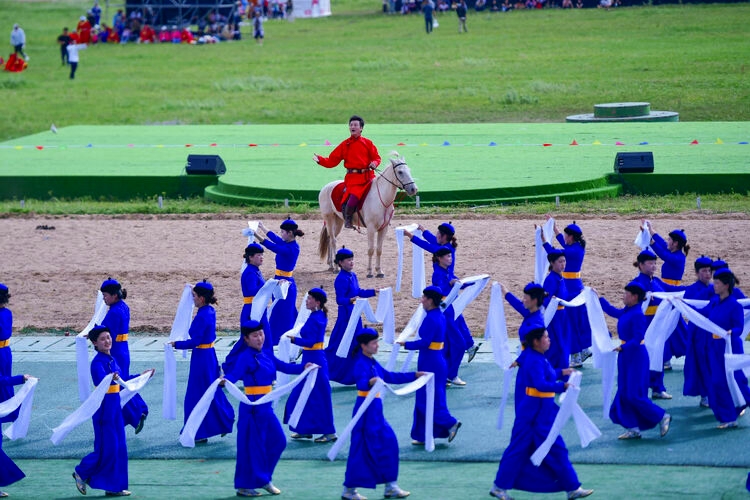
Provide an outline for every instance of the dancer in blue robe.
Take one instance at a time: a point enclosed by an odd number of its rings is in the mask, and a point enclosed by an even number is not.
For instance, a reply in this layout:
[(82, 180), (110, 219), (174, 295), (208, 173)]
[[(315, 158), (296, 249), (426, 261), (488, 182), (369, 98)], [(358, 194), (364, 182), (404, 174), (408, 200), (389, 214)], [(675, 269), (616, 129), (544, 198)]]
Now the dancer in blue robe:
[[(420, 224), (418, 228), (422, 233), (422, 238), (415, 236), (408, 231), (404, 231), (405, 236), (407, 236), (413, 244), (421, 248), (434, 255), (441, 249), (447, 249), (451, 254), (451, 259), (447, 269), (448, 273), (453, 276), (456, 276), (455, 272), (456, 250), (458, 243), (455, 233), (455, 229), (451, 222), (444, 222), (439, 225), (437, 234), (432, 233)], [(472, 361), (476, 355), (481, 345), (481, 342), (475, 342), (467, 325), (462, 315), (455, 320), (456, 326), (456, 331), (461, 335), (465, 349), (468, 355), (467, 359), (467, 363)], [(438, 271), (439, 264), (433, 260), (433, 272)], [(449, 373), (453, 371), (450, 367)], [(455, 385), (466, 385), (458, 383)], [(454, 356), (459, 356), (456, 352)]]
[(554, 370), (544, 355), (550, 344), (549, 336), (543, 328), (537, 328), (526, 333), (523, 361), (519, 369), (518, 378), (525, 392), (518, 405), (510, 442), (502, 456), (493, 486), (489, 493), (493, 497), (503, 500), (513, 500), (507, 490), (516, 489), (538, 493), (548, 493), (566, 490), (569, 499), (583, 498), (592, 494), (593, 490), (583, 489), (568, 456), (568, 451), (561, 436), (557, 437), (550, 450), (538, 468), (531, 463), (531, 456), (547, 437), (559, 409), (554, 400), (554, 395), (564, 392), (569, 383), (560, 381), (562, 377), (572, 374), (572, 369)]
[[(473, 346), (467, 346), (465, 339), (468, 328), (462, 314), (456, 319), (454, 307), (450, 304), (444, 312), (446, 322), (445, 355), (447, 367), (447, 385), (465, 386), (466, 382), (459, 377), (458, 373), (464, 352)], [(444, 297), (449, 294), (458, 278), (450, 270), (450, 264), (452, 260), (452, 254), (447, 248), (441, 247), (433, 255), (433, 260), (437, 260), (437, 264), (434, 268), (432, 276), (432, 285), (438, 287)], [(467, 337), (471, 337), (470, 332)]]
[[(22, 384), (31, 376), (27, 374), (12, 376), (12, 357), (9, 343), (12, 332), (12, 313), (7, 307), (11, 295), (7, 286), (0, 282), (0, 402), (5, 401), (13, 396), (13, 386)], [(2, 440), (0, 437), (0, 487), (8, 486), (24, 478), (25, 474), (20, 469), (8, 456), (2, 449)], [(17, 419), (18, 411), (14, 411), (0, 421), (5, 422)], [(0, 497), (9, 496), (4, 492), (0, 491)], [(10, 415), (14, 418), (9, 419)]]
[[(375, 297), (376, 291), (372, 289), (361, 289), (356, 275), (353, 271), (354, 265), (354, 253), (346, 248), (342, 248), (336, 252), (335, 261), (340, 270), (334, 282), (338, 315), (327, 345), (325, 349), (330, 379), (345, 385), (353, 385), (355, 381), (353, 368), (356, 361), (356, 346), (352, 346), (346, 358), (337, 357), (336, 353), (343, 337), (357, 298)], [(362, 330), (362, 321), (358, 319), (355, 336)]]
[(296, 307), (297, 289), (293, 275), (300, 253), (300, 247), (295, 237), (304, 236), (304, 232), (299, 229), (297, 223), (291, 219), (287, 219), (280, 224), (280, 236), (266, 229), (261, 221), (259, 228), (265, 232), (265, 236), (256, 232), (256, 236), (262, 245), (275, 254), (275, 271), (274, 278), (278, 280), (288, 280), (289, 286), (286, 299), (278, 299), (273, 306), (269, 320), (270, 328), (273, 338), (273, 346), (278, 345), (279, 337), (294, 327), (298, 312)]
[[(691, 324), (687, 324), (688, 349), (685, 356), (683, 396), (700, 396), (700, 406), (708, 409), (708, 383), (707, 358), (706, 354), (708, 350), (710, 335)], [(709, 300), (713, 294), (712, 273), (711, 267), (713, 262), (709, 257), (702, 256), (695, 261), (694, 265), (696, 276), (696, 281), (685, 289), (684, 299)]]
[[(6, 380), (12, 380), (12, 365), (13, 361), (12, 352), (9, 346), (12, 335), (13, 321), (12, 311), (8, 307), (9, 300), (11, 296), (9, 289), (6, 285), (0, 283), (0, 377)], [(19, 384), (8, 383), (0, 385), (0, 402), (4, 402), (14, 396), (14, 391), (13, 386)], [(0, 419), (0, 423), (12, 422), (16, 420), (18, 415), (18, 410), (15, 411)]]
[[(747, 379), (742, 370), (735, 371), (733, 375), (742, 396), (745, 400), (744, 404), (735, 404), (727, 379), (725, 367), (726, 340), (717, 335), (712, 334), (709, 341), (707, 362), (709, 377), (708, 394), (708, 400), (710, 407), (719, 423), (718, 428), (725, 429), (737, 427), (737, 420), (750, 401), (750, 390)], [(744, 313), (742, 307), (732, 293), (734, 287), (738, 282), (737, 278), (729, 268), (722, 268), (714, 273), (713, 285), (715, 293), (707, 306), (699, 311), (711, 321), (727, 331), (730, 336), (732, 354), (744, 354), (742, 333), (744, 325)]]
[[(264, 489), (273, 496), (282, 493), (272, 482), (272, 475), (286, 445), (286, 439), (280, 423), (274, 412), (271, 402), (255, 406), (240, 404), (237, 426), (237, 448), (234, 484), (238, 496), (245, 497), (259, 496), (258, 488)], [(242, 379), (245, 393), (250, 400), (254, 401), (271, 392), (277, 370), (291, 374), (299, 374), (306, 369), (303, 365), (284, 363), (263, 348), (265, 339), (262, 326), (259, 322), (247, 319), (242, 323), (241, 333), (247, 348), (238, 356), (231, 373), (226, 374), (225, 378), (233, 383)]]
[[(550, 348), (545, 354), (551, 365), (556, 369), (568, 368), (570, 361), (570, 340), (568, 310), (563, 306), (558, 306), (556, 312), (547, 329), (551, 342)], [(569, 297), (566, 286), (566, 281), (562, 275), (566, 262), (564, 251), (551, 248), (546, 252), (549, 264), (549, 272), (544, 281), (543, 287), (545, 294), (544, 303), (545, 309), (548, 305), (553, 296), (565, 300)]]
[[(252, 243), (245, 248), (243, 256), (246, 266), (241, 275), (241, 286), (243, 297), (243, 304), (240, 316), (240, 323), (251, 319), (252, 304), (255, 296), (265, 283), (259, 267), (263, 262), (263, 257), (264, 251), (263, 247), (256, 243)], [(247, 348), (245, 343), (241, 335), (229, 351), (222, 366), (222, 370), (225, 374), (231, 372), (238, 356)], [(259, 322), (263, 326), (265, 337), (265, 342), (264, 349), (273, 351), (273, 340), (265, 309)]]
[[(440, 308), (442, 301), (442, 291), (433, 285), (424, 289), (421, 301), (426, 315), (418, 331), (419, 340), (403, 342), (400, 344), (408, 350), (419, 350), (417, 367), (419, 371), (432, 372), (435, 377), (433, 429), (432, 433), (435, 438), (447, 438), (448, 442), (452, 442), (462, 424), (450, 412), (447, 405), (446, 389), (444, 383), (439, 383), (447, 378), (447, 367), (443, 352), (445, 337), (445, 317)], [(426, 387), (417, 391), (411, 432), (412, 444), (419, 445), (424, 444), (426, 432), (425, 424), (426, 410)]]
[[(347, 461), (342, 498), (346, 500), (361, 500), (366, 498), (358, 493), (356, 487), (375, 489), (378, 484), (385, 484), (385, 498), (406, 498), (410, 493), (398, 487), (399, 447), (395, 433), (384, 417), (382, 401), (379, 394), (375, 398), (352, 430), (350, 449)], [(378, 336), (374, 329), (364, 328), (357, 337), (357, 355), (354, 370), (358, 394), (351, 416), (355, 416), (378, 377), (388, 384), (401, 384), (411, 382), (424, 374), (421, 372), (399, 373), (387, 371), (373, 358), (378, 351)]]
[[(124, 380), (130, 380), (138, 375), (130, 375), (130, 356), (128, 340), (130, 317), (130, 311), (128, 306), (124, 301), (127, 297), (127, 290), (123, 289), (120, 283), (110, 277), (103, 282), (100, 288), (105, 304), (110, 307), (101, 323), (109, 329), (112, 340), (111, 355), (116, 361), (120, 369), (119, 376)], [(123, 418), (125, 425), (132, 425), (137, 435), (142, 430), (149, 411), (147, 406), (140, 394), (135, 394), (123, 408)]]
[[(584, 287), (581, 277), (581, 272), (586, 250), (586, 242), (583, 237), (582, 229), (574, 222), (564, 228), (564, 235), (560, 232), (555, 223), (554, 230), (557, 240), (562, 247), (566, 258), (566, 265), (562, 274), (569, 297), (564, 299), (568, 300), (577, 296), (583, 291)], [(591, 330), (585, 305), (566, 310), (569, 326), (571, 360), (570, 367), (580, 367), (586, 359), (591, 356)]]
[[(311, 312), (309, 317), (301, 329), (298, 336), (292, 338), (292, 343), (302, 347), (302, 365), (312, 363), (320, 367), (317, 371), (316, 382), (311, 392), (306, 406), (296, 427), (290, 426), (292, 439), (311, 439), (313, 434), (322, 434), (314, 441), (320, 443), (329, 443), (337, 439), (334, 423), (331, 390), (326, 357), (323, 350), (327, 320), (327, 310), (325, 306), (327, 299), (327, 295), (323, 289), (315, 287), (309, 291), (307, 300), (305, 305)], [(298, 385), (290, 394), (285, 407), (284, 418), (284, 424), (288, 423), (304, 385)]]
[[(195, 284), (193, 288), (193, 295), (194, 305), (198, 310), (192, 322), (189, 330), (190, 340), (172, 342), (172, 346), (176, 349), (192, 349), (190, 363), (190, 370), (184, 402), (184, 421), (186, 422), (193, 409), (208, 388), (220, 375), (219, 366), (214, 347), (214, 342), (216, 338), (216, 314), (212, 305), (217, 303), (212, 284), (204, 280)], [(209, 437), (231, 433), (234, 421), (234, 411), (222, 390), (217, 390), (204, 420), (197, 432), (195, 438), (195, 443), (205, 443)]]
[(668, 432), (672, 416), (648, 399), (649, 379), (649, 359), (644, 342), (646, 327), (646, 320), (641, 308), (641, 303), (645, 300), (646, 290), (640, 283), (632, 282), (626, 286), (623, 298), (624, 308), (620, 309), (611, 305), (604, 297), (600, 297), (600, 302), (605, 313), (618, 319), (617, 330), (621, 345), (614, 349), (619, 352), (617, 361), (618, 371), (618, 389), (610, 409), (609, 416), (613, 422), (626, 428), (626, 432), (618, 437), (622, 440), (641, 438), (641, 431), (660, 426), (660, 433), (662, 437)]
[(90, 371), (94, 385), (98, 386), (107, 375), (114, 374), (108, 391), (99, 408), (92, 417), (94, 432), (94, 451), (82, 459), (73, 474), (79, 492), (85, 495), (87, 486), (104, 490), (108, 496), (129, 496), (128, 485), (128, 459), (127, 446), (120, 400), (120, 386), (116, 381), (121, 371), (110, 351), (113, 343), (108, 327), (96, 325), (88, 335), (97, 352), (91, 363)]

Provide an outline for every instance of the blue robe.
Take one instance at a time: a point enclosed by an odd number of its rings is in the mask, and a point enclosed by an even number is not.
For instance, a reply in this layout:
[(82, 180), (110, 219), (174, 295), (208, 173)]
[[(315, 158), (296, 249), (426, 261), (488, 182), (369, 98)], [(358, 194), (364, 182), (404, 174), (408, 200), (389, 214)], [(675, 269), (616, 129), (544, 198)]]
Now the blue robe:
[[(458, 422), (450, 413), (447, 406), (446, 389), (444, 382), (447, 376), (447, 367), (442, 346), (438, 349), (430, 348), (430, 344), (442, 344), (445, 340), (445, 317), (438, 307), (427, 312), (418, 332), (420, 339), (414, 341), (406, 342), (404, 347), (408, 350), (419, 350), (418, 363), (418, 371), (433, 372), (435, 377), (433, 434), (434, 438), (448, 438), (451, 428)], [(413, 440), (425, 442), (426, 386), (417, 391), (416, 395), (411, 436)]]
[[(261, 488), (271, 482), (274, 470), (286, 445), (286, 437), (274, 412), (272, 402), (255, 406), (240, 404), (237, 426), (237, 448), (234, 484), (236, 489), (254, 489)], [(245, 388), (261, 386), (271, 386), (276, 377), (276, 370), (292, 374), (300, 374), (304, 369), (303, 365), (299, 365), (284, 363), (268, 353), (265, 349), (260, 351), (250, 348), (241, 353), (233, 367), (233, 371), (226, 375), (226, 379), (234, 383), (242, 379)], [(255, 401), (263, 396), (259, 395), (248, 395), (248, 399)]]
[[(446, 333), (444, 354), (446, 359), (447, 367), (447, 379), (452, 380), (457, 377), (460, 365), (465, 351), (473, 345), (473, 339), (462, 314), (456, 319), (454, 309), (451, 304), (444, 312), (446, 323)], [(445, 269), (438, 265), (434, 270), (432, 277), (432, 284), (440, 289), (443, 295), (447, 296), (450, 292), (452, 288), (451, 281), (458, 278), (449, 269)]]
[(527, 387), (543, 393), (564, 393), (564, 384), (558, 381), (561, 376), (560, 370), (554, 370), (544, 355), (532, 349), (525, 349), (517, 377), (518, 382), (523, 389), (523, 395), (518, 403), (510, 442), (501, 459), (494, 485), (505, 490), (516, 489), (538, 493), (545, 493), (576, 490), (581, 485), (570, 462), (565, 444), (561, 436), (557, 437), (550, 451), (539, 467), (535, 467), (531, 462), (530, 457), (547, 437), (559, 409), (555, 403), (554, 397), (536, 397), (527, 394)]
[[(591, 347), (591, 330), (585, 305), (573, 308), (570, 308), (567, 312), (570, 328), (570, 353), (578, 353)], [(562, 232), (556, 237), (563, 249), (566, 260), (566, 265), (563, 273), (580, 273), (585, 255), (585, 249), (578, 241), (566, 246)], [(566, 300), (572, 299), (580, 294), (584, 288), (583, 281), (579, 278), (565, 278), (565, 285), (569, 295)]]
[[(17, 466), (5, 453), (2, 449), (2, 438), (0, 435), (0, 487), (8, 486), (24, 478), (25, 474)], [(10, 361), (6, 371), (5, 360), (11, 358), (9, 347), (0, 348), (0, 365), (3, 369), (0, 375), (0, 393), (7, 393), (9, 388), (11, 396), (3, 399), (3, 402), (13, 396), (13, 385), (19, 385), (24, 383), (24, 375), (12, 376), (10, 372)], [(12, 323), (12, 316), (7, 308), (0, 308), (0, 340), (5, 340), (10, 337), (10, 327)], [(17, 411), (11, 414), (17, 416)]]
[[(241, 285), (243, 298), (247, 299), (254, 298), (265, 282), (261, 273), (258, 267), (253, 265), (248, 264), (242, 273), (241, 278)], [(247, 347), (241, 334), (226, 357), (225, 361), (222, 365), (222, 369), (225, 374), (232, 371), (237, 358)], [(263, 348), (267, 350), (273, 351), (273, 340), (265, 309), (260, 321), (264, 333), (265, 339)], [(240, 325), (251, 317), (252, 303), (244, 303), (240, 315)]]
[[(128, 486), (128, 461), (127, 446), (119, 392), (106, 394), (101, 405), (92, 418), (94, 430), (94, 451), (83, 458), (79, 465), (75, 467), (76, 473), (92, 488), (115, 492), (126, 490)], [(111, 373), (120, 373), (120, 369), (116, 361), (112, 356), (98, 352), (92, 361), (90, 369), (93, 383), (98, 386), (102, 379)], [(113, 380), (109, 386), (120, 386)]]
[[(119, 300), (111, 305), (106, 315), (101, 324), (109, 328), (112, 339), (111, 355), (116, 361), (120, 369), (120, 376), (124, 380), (129, 380), (139, 375), (130, 375), (130, 357), (128, 341), (116, 341), (118, 335), (127, 335), (129, 331), (130, 315), (129, 307), (123, 300)], [(148, 415), (148, 407), (140, 394), (135, 394), (123, 408), (123, 418), (125, 425), (138, 426), (142, 415)]]
[[(738, 415), (745, 406), (735, 407), (725, 375), (725, 357), (726, 341), (721, 338), (714, 338), (713, 334), (709, 334), (706, 364), (708, 368), (709, 383), (708, 388), (709, 404), (717, 420), (721, 423), (726, 423), (736, 421)], [(744, 315), (743, 308), (732, 295), (722, 300), (718, 295), (714, 295), (707, 306), (699, 311), (711, 321), (726, 330), (731, 330), (731, 346), (733, 354), (744, 354), (742, 334), (744, 323)], [(748, 388), (748, 381), (742, 370), (734, 372), (734, 377), (746, 401), (750, 401), (750, 388)]]
[[(360, 289), (356, 273), (340, 270), (334, 282), (338, 315), (327, 345), (325, 349), (328, 365), (330, 380), (346, 385), (353, 385), (355, 381), (353, 368), (356, 361), (355, 342), (347, 358), (341, 358), (335, 355), (341, 342), (354, 307), (353, 300), (359, 297), (366, 298), (375, 296), (375, 289)], [(362, 328), (362, 323), (360, 318), (354, 333), (354, 339)]]
[[(327, 322), (326, 314), (321, 310), (312, 312), (300, 331), (299, 336), (292, 339), (294, 344), (303, 347), (301, 365), (304, 366), (308, 363), (313, 363), (319, 365), (316, 381), (305, 408), (296, 427), (290, 427), (291, 431), (301, 434), (335, 434), (331, 390), (326, 357), (322, 347), (325, 337)], [(283, 423), (287, 424), (295, 407), (304, 384), (299, 384), (290, 394), (285, 407)]]
[(286, 242), (272, 231), (267, 231), (267, 237), (261, 244), (269, 250), (275, 253), (276, 272), (274, 277), (278, 280), (288, 280), (290, 284), (286, 299), (281, 299), (274, 305), (269, 322), (273, 340), (273, 346), (277, 345), (281, 336), (294, 327), (298, 312), (296, 307), (297, 289), (293, 276), (284, 276), (279, 273), (293, 273), (300, 253), (300, 247), (296, 240)]
[[(0, 341), (9, 341), (12, 335), (12, 330), (13, 318), (11, 310), (3, 306), (0, 310)], [(0, 348), (0, 379), (6, 379), (12, 378), (12, 352), (9, 346)], [(0, 385), (0, 402), (6, 401), (14, 396), (14, 391), (13, 386), (18, 384), (5, 383)], [(0, 418), (0, 423), (11, 422), (16, 421), (18, 414), (18, 410), (15, 411), (4, 417)], [(23, 379), (19, 383), (23, 384)]]
[[(377, 396), (352, 430), (350, 447), (343, 486), (350, 488), (375, 488), (377, 484), (381, 484), (396, 481), (398, 477), (399, 449), (396, 435), (384, 417), (382, 400)], [(355, 359), (354, 374), (358, 391), (369, 392), (371, 377), (378, 377), (390, 384), (401, 384), (415, 381), (415, 373), (398, 373), (386, 371), (374, 358), (365, 356), (360, 351)], [(354, 417), (367, 395), (358, 395), (352, 413)]]
[[(186, 421), (198, 401), (209, 387), (219, 376), (219, 366), (214, 347), (199, 348), (200, 344), (206, 346), (213, 343), (216, 338), (216, 317), (214, 308), (208, 304), (199, 309), (191, 324), (189, 331), (190, 340), (175, 342), (175, 349), (192, 349), (188, 382), (184, 402), (184, 420)], [(204, 420), (197, 432), (195, 438), (197, 440), (208, 438), (212, 436), (231, 433), (234, 420), (234, 411), (222, 390), (217, 390)]]
[(656, 427), (664, 416), (665, 411), (650, 400), (648, 396), (649, 382), (649, 357), (645, 346), (643, 342), (646, 329), (646, 320), (639, 304), (621, 309), (615, 308), (605, 298), (600, 298), (600, 302), (605, 313), (618, 319), (617, 329), (619, 338), (622, 342), (617, 361), (618, 371), (618, 388), (609, 413), (610, 419), (616, 424), (621, 425), (627, 429), (635, 429), (646, 430)]
[[(441, 245), (437, 243), (436, 236), (428, 230), (422, 232), (422, 237), (414, 236), (411, 238), (411, 242), (417, 246), (430, 253), (433, 254), (442, 248), (448, 249), (451, 253), (452, 257), (452, 261), (447, 270), (451, 275), (455, 275), (456, 253), (455, 247), (449, 243)], [(433, 273), (441, 266), (437, 262), (433, 262)]]
[[(685, 358), (683, 395), (708, 397), (708, 374), (706, 365), (707, 357), (705, 356), (711, 336), (704, 331), (691, 324), (686, 325), (688, 344)], [(685, 288), (684, 299), (708, 300), (713, 294), (713, 286), (711, 282), (704, 284), (699, 280)]]
[[(652, 242), (651, 247), (656, 255), (661, 258), (664, 262), (661, 269), (661, 276), (662, 280), (672, 281), (668, 284), (679, 288), (684, 274), (686, 260), (686, 256), (681, 249), (673, 252), (669, 251), (665, 240), (658, 234), (652, 235)], [(688, 340), (687, 327), (684, 321), (680, 318), (677, 325), (665, 344), (663, 355), (663, 360), (665, 363), (673, 357), (680, 357), (685, 356), (688, 348)]]
[[(549, 350), (544, 354), (555, 369), (563, 369), (569, 367), (570, 355), (570, 339), (568, 319), (569, 309), (560, 306), (554, 316), (547, 328), (551, 343)], [(565, 299), (568, 295), (565, 283), (567, 281), (559, 274), (550, 272), (544, 280), (543, 287), (548, 296), (544, 300), (544, 307), (548, 307), (550, 301), (553, 296), (558, 298)]]

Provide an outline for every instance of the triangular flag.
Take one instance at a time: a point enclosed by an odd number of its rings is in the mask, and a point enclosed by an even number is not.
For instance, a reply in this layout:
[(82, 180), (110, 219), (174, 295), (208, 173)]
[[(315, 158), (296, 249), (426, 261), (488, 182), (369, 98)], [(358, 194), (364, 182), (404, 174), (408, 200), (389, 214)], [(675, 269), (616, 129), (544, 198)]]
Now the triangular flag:
[(577, 146), (578, 144), (576, 140), (574, 139), (570, 144), (570, 146)]
[(489, 144), (489, 146), (497, 146), (497, 143), (493, 141), (492, 140)]
[(445, 146), (450, 146), (450, 144), (447, 140), (445, 141), (444, 141), (442, 145)]
[(719, 138), (716, 139), (716, 144), (724, 144), (724, 142)]
[(248, 146), (251, 147), (256, 147), (259, 145), (255, 143), (249, 143)]
[(91, 144), (90, 142), (86, 147), (88, 148), (92, 148), (93, 146), (92, 142)]
[(737, 144), (747, 145), (748, 143), (748, 141), (742, 141)]
[(621, 146), (626, 145), (622, 142), (618, 141), (616, 141), (615, 145), (617, 146)]
[(542, 144), (544, 147), (548, 147), (553, 145), (550, 143), (544, 143)]
[(599, 145), (603, 144), (598, 140), (596, 140), (591, 144), (595, 145)]
[(302, 147), (306, 147), (307, 145), (307, 144), (303, 142), (304, 143), (302, 143), (298, 146)]
[(428, 146), (428, 144), (426, 143), (421, 143), (420, 146)]
[(210, 147), (216, 147), (217, 145), (217, 143), (212, 143), (211, 142)]
[(647, 141), (643, 141), (638, 144), (640, 145), (648, 145), (648, 142)]
[(44, 148), (44, 146), (39, 145), (34, 147), (38, 150), (43, 150)]
[(689, 144), (693, 145), (697, 145), (699, 144), (697, 140), (694, 140)]
[(329, 146), (333, 144), (328, 140), (326, 140), (324, 144), (324, 145)]
[(396, 146), (406, 146), (406, 144), (402, 142), (400, 142), (396, 144), (398, 145)]
[(192, 147), (194, 145), (190, 144), (185, 144), (185, 147), (188, 148)]

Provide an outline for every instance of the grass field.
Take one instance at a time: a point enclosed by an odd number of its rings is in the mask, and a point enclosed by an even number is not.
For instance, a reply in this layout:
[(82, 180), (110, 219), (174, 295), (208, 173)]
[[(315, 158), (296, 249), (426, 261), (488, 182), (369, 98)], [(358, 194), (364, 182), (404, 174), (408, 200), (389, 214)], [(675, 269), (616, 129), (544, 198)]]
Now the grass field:
[(0, 74), (5, 119), (0, 123), (0, 141), (49, 129), (51, 122), (59, 126), (74, 125), (172, 123), (207, 124), (258, 123), (343, 123), (353, 111), (374, 123), (423, 123), (563, 121), (566, 115), (592, 111), (594, 103), (618, 101), (650, 101), (653, 109), (679, 111), (682, 121), (747, 120), (750, 115), (750, 94), (747, 75), (748, 38), (746, 21), (750, 16), (750, 4), (637, 7), (604, 11), (596, 9), (571, 11), (551, 10), (509, 13), (469, 13), (469, 34), (458, 35), (453, 12), (445, 15), (438, 30), (427, 37), (420, 16), (383, 16), (379, 0), (332, 1), (333, 16), (327, 19), (267, 22), (265, 46), (257, 46), (251, 39), (209, 46), (95, 46), (82, 53), (77, 80), (70, 81), (60, 61), (55, 39), (64, 25), (72, 27), (91, 1), (24, 2), (0, 0), (0, 27), (6, 35), (15, 21), (26, 29), (30, 68), (21, 75)]

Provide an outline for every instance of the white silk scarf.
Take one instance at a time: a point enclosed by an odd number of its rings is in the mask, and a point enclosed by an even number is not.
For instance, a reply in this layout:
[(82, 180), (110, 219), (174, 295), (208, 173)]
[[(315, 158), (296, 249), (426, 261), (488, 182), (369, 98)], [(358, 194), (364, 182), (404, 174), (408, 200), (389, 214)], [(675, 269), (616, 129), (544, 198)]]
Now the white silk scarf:
[(333, 461), (336, 457), (343, 446), (350, 437), (353, 429), (370, 405), (380, 392), (386, 389), (398, 396), (401, 396), (413, 393), (422, 387), (426, 387), (425, 442), (425, 449), (429, 452), (434, 451), (434, 438), (432, 433), (434, 416), (434, 373), (426, 372), (423, 376), (418, 378), (414, 381), (398, 389), (393, 389), (389, 384), (385, 383), (382, 379), (378, 378), (376, 382), (370, 389), (366, 397), (351, 420), (327, 454), (329, 460)]
[(297, 417), (294, 423), (290, 418), (290, 425), (296, 425), (309, 397), (310, 392), (316, 381), (318, 365), (314, 365), (305, 369), (302, 374), (292, 381), (279, 387), (255, 401), (251, 401), (234, 383), (222, 378), (217, 378), (208, 388), (192, 410), (186, 421), (179, 439), (180, 443), (185, 447), (195, 447), (195, 436), (206, 416), (220, 382), (224, 380), (228, 393), (243, 404), (252, 405), (260, 405), (276, 401), (293, 390), (299, 384), (308, 379), (308, 384), (301, 393), (292, 415)]
[(379, 290), (378, 304), (375, 312), (371, 307), (367, 298), (357, 298), (348, 322), (346, 329), (336, 352), (337, 357), (345, 358), (349, 355), (357, 326), (363, 312), (367, 320), (372, 323), (383, 323), (383, 331), (386, 343), (393, 343), (395, 334), (395, 327), (393, 297), (391, 287)]
[(581, 372), (575, 371), (570, 376), (569, 381), (570, 385), (566, 391), (560, 398), (561, 405), (548, 435), (546, 439), (532, 455), (531, 460), (535, 466), (539, 466), (547, 455), (555, 441), (560, 434), (563, 428), (572, 415), (573, 417), (582, 447), (585, 448), (595, 439), (601, 436), (601, 432), (598, 428), (584, 412), (577, 402), (580, 392), (580, 383), (582, 376)]
[[(176, 420), (176, 414), (177, 400), (176, 391), (176, 366), (175, 351), (170, 344), (171, 342), (189, 340), (189, 329), (192, 319), (194, 304), (192, 293), (192, 286), (186, 283), (183, 288), (177, 308), (168, 340), (165, 344), (164, 349), (164, 377), (162, 407), (162, 415), (164, 419), (171, 420)], [(184, 359), (187, 355), (187, 350), (182, 350)]]
[(88, 340), (87, 335), (96, 324), (100, 324), (106, 315), (109, 308), (104, 302), (102, 291), (97, 291), (97, 296), (95, 302), (93, 317), (84, 329), (77, 335), (75, 340), (78, 381), (79, 397), (81, 402), (85, 401), (88, 397), (90, 393), (89, 371), (88, 348)]
[(0, 404), (0, 417), (4, 417), (13, 412), (20, 407), (19, 413), (17, 419), (8, 427), (4, 433), (9, 439), (13, 440), (25, 437), (28, 430), (35, 388), (38, 382), (38, 378), (30, 377), (15, 394), (14, 396)]
[[(412, 245), (412, 294), (413, 298), (420, 298), (426, 285), (424, 263), (424, 251), (419, 247)], [(417, 228), (417, 224), (410, 225), (397, 227), (395, 230), (398, 253), (397, 274), (397, 279), (395, 289), (396, 292), (401, 291), (401, 285), (403, 265), (404, 230), (407, 230), (415, 236), (422, 237), (422, 231)]]

